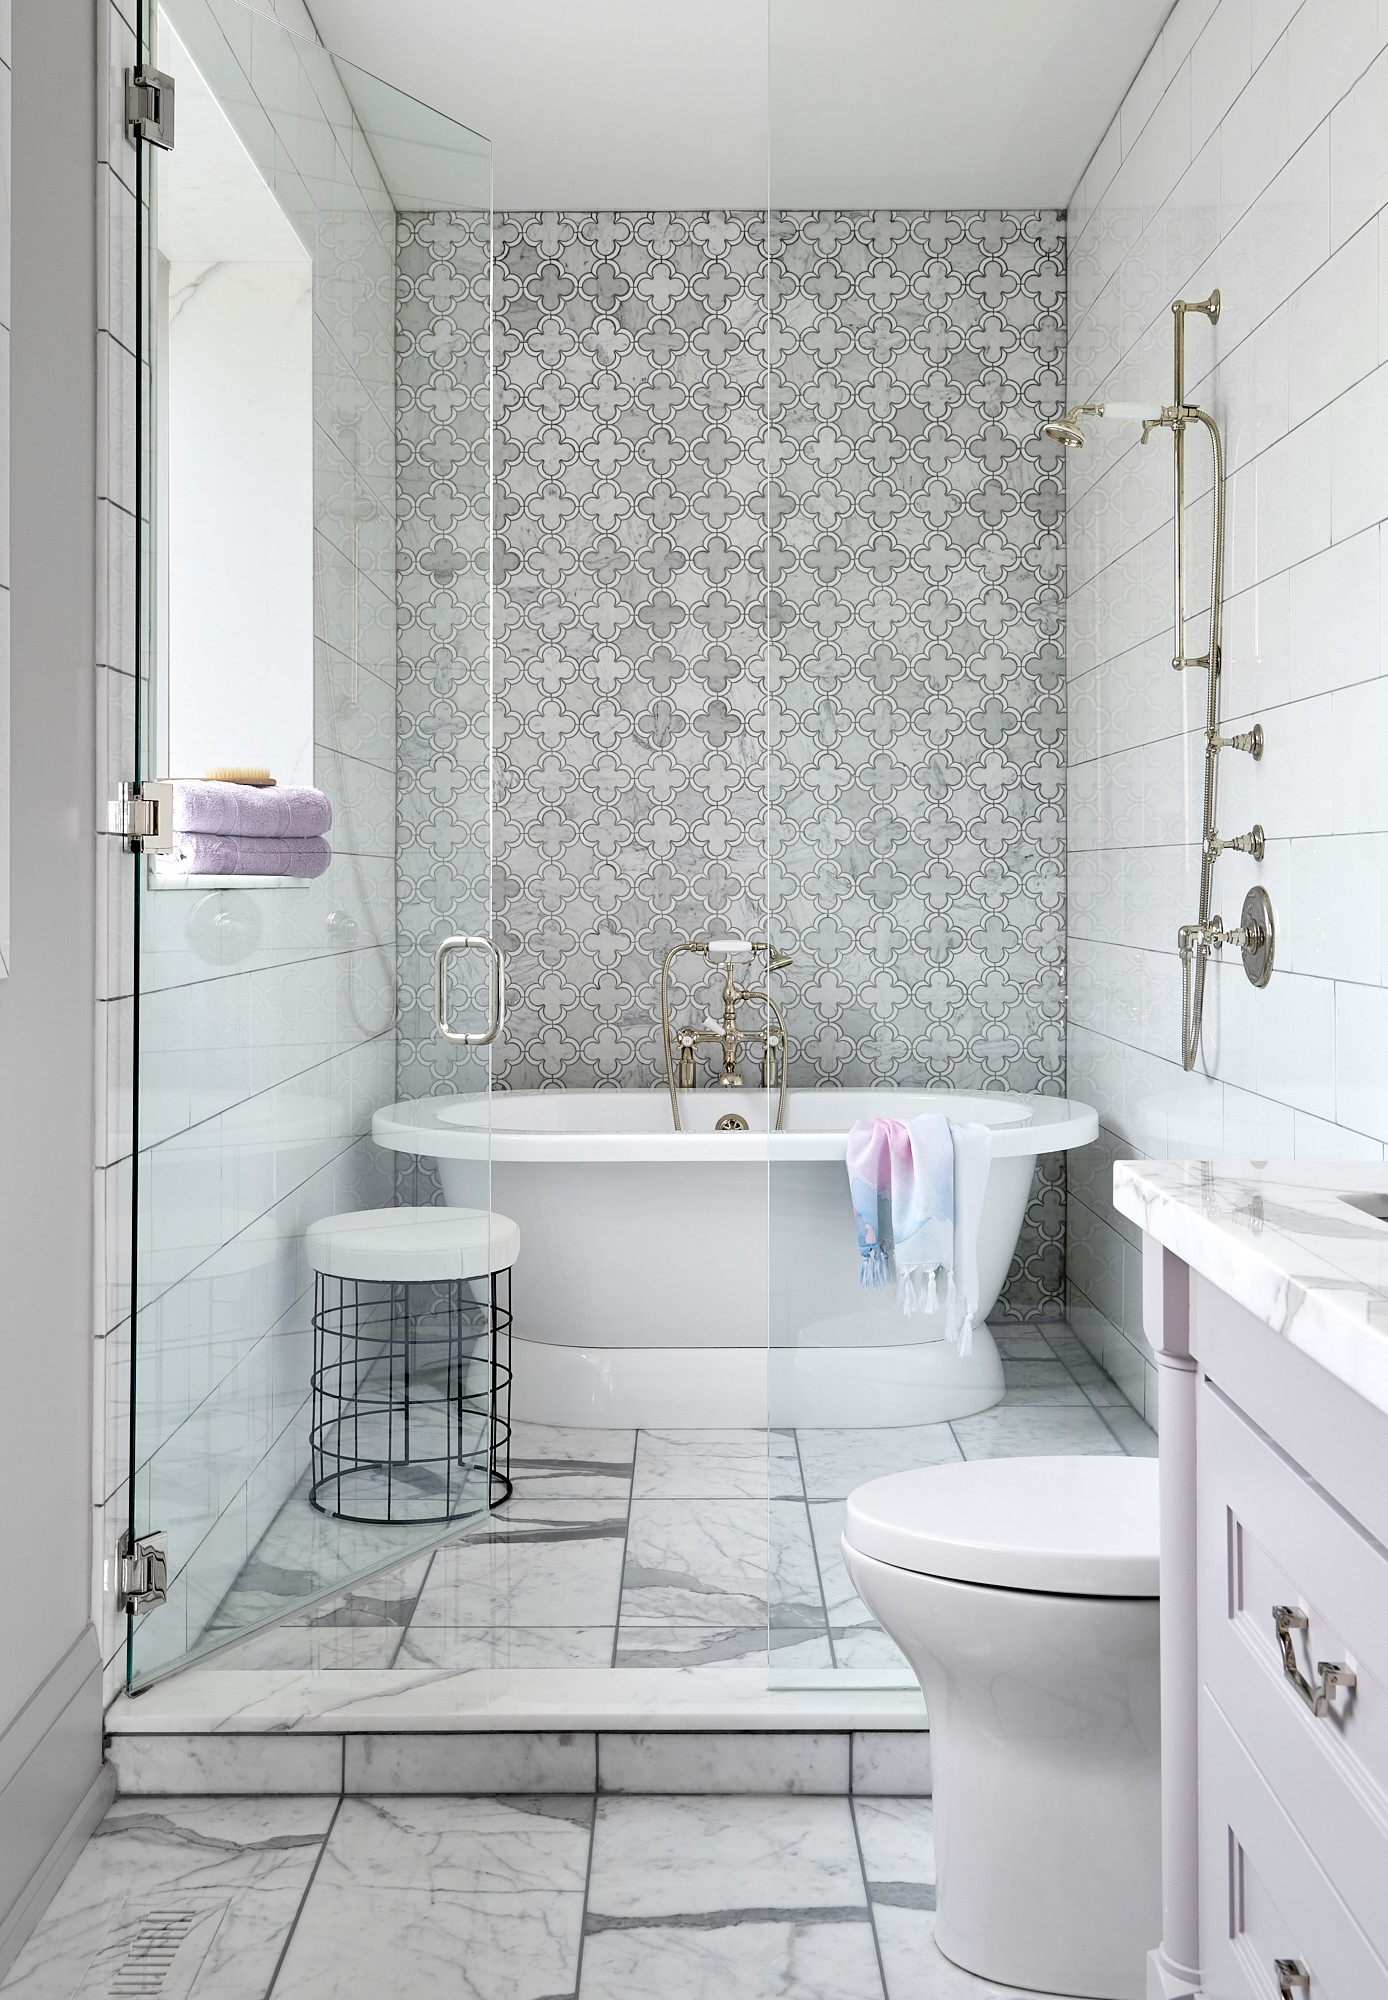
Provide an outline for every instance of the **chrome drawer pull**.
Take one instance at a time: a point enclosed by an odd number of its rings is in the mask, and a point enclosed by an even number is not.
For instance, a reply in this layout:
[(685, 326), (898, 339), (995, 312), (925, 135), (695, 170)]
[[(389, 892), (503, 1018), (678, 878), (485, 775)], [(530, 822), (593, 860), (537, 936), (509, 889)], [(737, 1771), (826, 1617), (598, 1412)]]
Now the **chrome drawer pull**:
[(1278, 1984), (1279, 2000), (1294, 2000), (1297, 1992), (1309, 1994), (1311, 1988), (1310, 1976), (1303, 1964), (1296, 1960), (1288, 1959), (1277, 1959), (1273, 1965)]
[[(1353, 1688), (1356, 1684), (1356, 1673), (1341, 1664), (1322, 1661), (1318, 1662), (1319, 1686), (1313, 1686), (1304, 1676), (1297, 1665), (1292, 1632), (1310, 1630), (1307, 1613), (1295, 1607), (1273, 1606), (1273, 1614), (1276, 1632), (1281, 1649), (1284, 1675), (1316, 1717), (1323, 1718), (1330, 1714), (1330, 1697), (1337, 1688)], [(1279, 1965), (1295, 1966), (1293, 1961), (1278, 1961)]]

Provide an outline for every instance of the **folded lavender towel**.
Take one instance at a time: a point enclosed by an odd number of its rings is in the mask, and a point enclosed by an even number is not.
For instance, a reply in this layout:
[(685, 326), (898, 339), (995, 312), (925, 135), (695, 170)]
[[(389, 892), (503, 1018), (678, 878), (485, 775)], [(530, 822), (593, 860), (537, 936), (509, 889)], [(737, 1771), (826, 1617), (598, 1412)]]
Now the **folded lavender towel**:
[(316, 878), (328, 868), (332, 851), (324, 838), (273, 839), (175, 830), (172, 852), (160, 859), (164, 871), (174, 874), (201, 875), (250, 875)]
[(332, 825), (332, 808), (326, 796), (314, 788), (302, 786), (257, 787), (213, 780), (174, 780), (174, 831), (271, 839), (297, 839), (325, 835)]

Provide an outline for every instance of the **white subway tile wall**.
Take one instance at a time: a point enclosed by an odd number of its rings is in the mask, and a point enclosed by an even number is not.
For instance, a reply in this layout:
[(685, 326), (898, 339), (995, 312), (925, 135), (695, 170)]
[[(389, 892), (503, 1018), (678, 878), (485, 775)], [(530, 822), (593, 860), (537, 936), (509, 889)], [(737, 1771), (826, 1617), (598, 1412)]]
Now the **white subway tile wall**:
[[(1155, 1372), (1141, 1327), (1138, 1236), (1111, 1207), (1111, 1161), (1134, 1156), (1381, 1158), (1388, 1135), (1387, 791), (1381, 749), (1388, 711), (1383, 540), (1388, 491), (1388, 12), (1374, 0), (1180, 0), (1074, 195), (1070, 211), (1069, 390), (1074, 399), (1170, 399), (1171, 300), (1222, 290), (1220, 322), (1189, 325), (1190, 393), (1217, 414), (1226, 435), (1230, 473), (1224, 712), (1229, 730), (1263, 722), (1268, 745), (1261, 765), (1231, 752), (1221, 773), (1220, 830), (1266, 827), (1266, 861), (1228, 854), (1218, 863), (1216, 904), (1232, 924), (1253, 881), (1269, 889), (1278, 919), (1277, 968), (1266, 991), (1250, 988), (1234, 952), (1211, 974), (1203, 1061), (1190, 1076), (1180, 1069), (1177, 925), (1196, 916), (1204, 675), (1171, 672), (1170, 446), (1139, 444), (1136, 430), (1101, 426), (1069, 461), (1069, 1093), (1099, 1107), (1100, 1145), (1070, 1160), (1067, 1265), (1070, 1318), (1091, 1351), (1155, 1422)], [(1198, 479), (1194, 535), (1209, 534), (1208, 478)]]

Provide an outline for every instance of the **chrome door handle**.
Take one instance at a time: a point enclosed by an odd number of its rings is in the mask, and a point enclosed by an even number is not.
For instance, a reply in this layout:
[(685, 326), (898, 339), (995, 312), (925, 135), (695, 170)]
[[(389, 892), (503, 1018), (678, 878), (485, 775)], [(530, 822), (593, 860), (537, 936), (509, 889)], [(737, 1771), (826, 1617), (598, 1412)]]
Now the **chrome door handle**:
[[(496, 1040), (504, 1020), (503, 963), (502, 953), (493, 940), (486, 936), (458, 935), (443, 940), (435, 955), (434, 1016), (436, 1029), (440, 1036), (453, 1043), (473, 1047), (488, 1046)], [(466, 1032), (453, 1029), (448, 1020), (447, 969), (448, 959), (453, 953), (467, 949), (482, 949), (490, 955), (492, 972), (489, 1022), (485, 1032)]]
[(1297, 1994), (1309, 1994), (1311, 1989), (1310, 1975), (1300, 1961), (1289, 1959), (1277, 1959), (1274, 1963), (1274, 1971), (1278, 1984), (1279, 2000), (1296, 2000)]
[(1311, 1684), (1301, 1672), (1297, 1663), (1292, 1635), (1293, 1631), (1309, 1631), (1308, 1615), (1298, 1608), (1283, 1605), (1272, 1608), (1276, 1634), (1281, 1650), (1284, 1676), (1317, 1718), (1325, 1718), (1330, 1712), (1330, 1698), (1337, 1687), (1352, 1688), (1356, 1686), (1356, 1673), (1341, 1664), (1323, 1661), (1317, 1662), (1319, 1685)]

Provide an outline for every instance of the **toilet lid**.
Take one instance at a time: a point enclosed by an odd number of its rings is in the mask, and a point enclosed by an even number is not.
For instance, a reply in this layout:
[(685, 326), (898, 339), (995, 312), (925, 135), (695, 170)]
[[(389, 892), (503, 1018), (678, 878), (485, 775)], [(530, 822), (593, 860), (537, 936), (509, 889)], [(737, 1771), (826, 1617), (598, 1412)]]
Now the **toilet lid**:
[(1155, 1459), (1074, 1456), (967, 1461), (890, 1475), (857, 1488), (848, 1498), (845, 1539), (851, 1549), (901, 1569), (967, 1582), (1058, 1594), (1151, 1597), (1159, 1595), (1158, 1465)]

